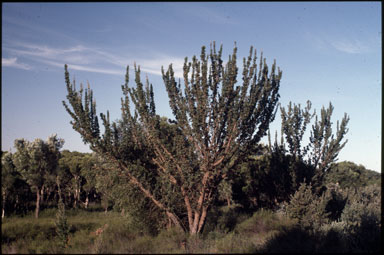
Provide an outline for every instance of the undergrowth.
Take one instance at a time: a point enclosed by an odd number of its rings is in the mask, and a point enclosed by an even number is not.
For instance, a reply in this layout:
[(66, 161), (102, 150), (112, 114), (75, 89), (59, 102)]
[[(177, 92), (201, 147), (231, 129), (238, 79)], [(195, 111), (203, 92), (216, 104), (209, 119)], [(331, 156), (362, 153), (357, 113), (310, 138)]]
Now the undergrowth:
[[(11, 217), (3, 220), (2, 229), (2, 254), (32, 253), (74, 253), (78, 254), (121, 253), (127, 254), (154, 253), (257, 253), (292, 252), (296, 253), (303, 252), (347, 252), (351, 251), (345, 236), (341, 236), (337, 222), (323, 226), (319, 231), (309, 231), (299, 225), (298, 220), (289, 218), (286, 214), (265, 210), (260, 210), (249, 216), (239, 213), (235, 225), (233, 217), (236, 217), (236, 213), (228, 209), (222, 209), (220, 215), (214, 220), (219, 223), (214, 229), (212, 223), (210, 231), (197, 235), (190, 235), (173, 228), (165, 229), (156, 234), (145, 233), (138, 228), (130, 217), (113, 211), (107, 213), (95, 211), (75, 210), (68, 210), (67, 218), (70, 229), (68, 246), (64, 247), (61, 246), (55, 231), (55, 210), (42, 212), (40, 219), (34, 219), (32, 214), (22, 217)], [(231, 224), (227, 227), (223, 227), (227, 222)]]

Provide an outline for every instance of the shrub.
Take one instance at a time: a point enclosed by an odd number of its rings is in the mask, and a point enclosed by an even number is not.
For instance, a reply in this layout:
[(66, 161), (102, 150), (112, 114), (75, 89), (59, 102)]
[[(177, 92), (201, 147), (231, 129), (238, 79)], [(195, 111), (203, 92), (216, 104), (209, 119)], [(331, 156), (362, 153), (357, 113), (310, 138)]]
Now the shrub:
[(294, 219), (297, 219), (299, 224), (306, 229), (318, 229), (321, 225), (325, 224), (329, 221), (328, 216), (331, 214), (325, 210), (330, 199), (329, 194), (325, 193), (318, 198), (312, 191), (312, 186), (302, 183), (299, 188), (291, 198), (290, 202), (286, 208), (288, 216)]
[(235, 231), (237, 233), (249, 234), (253, 234), (271, 231), (272, 230), (277, 230), (279, 227), (280, 221), (277, 216), (277, 215), (272, 212), (273, 211), (261, 209), (254, 213), (253, 216), (241, 223), (236, 226)]
[(175, 253), (173, 252), (179, 253), (185, 250), (186, 248), (187, 238), (187, 234), (174, 227), (172, 227), (172, 228), (161, 231), (154, 239), (155, 240), (151, 243), (155, 246), (155, 252), (168, 253)]
[(351, 192), (344, 210), (341, 216), (341, 221), (343, 222), (343, 226), (342, 230), (347, 239), (350, 250), (357, 251), (361, 251), (376, 252), (380, 250), (381, 230), (381, 189), (376, 185), (371, 185), (360, 189), (356, 189)]
[(68, 241), (69, 233), (70, 228), (67, 222), (67, 218), (65, 214), (65, 207), (63, 201), (60, 199), (59, 201), (57, 214), (56, 215), (56, 219), (55, 223), (56, 229), (57, 238), (59, 239), (60, 245), (61, 247), (65, 247), (68, 245)]
[(241, 212), (240, 208), (237, 204), (230, 206), (215, 207), (208, 212), (207, 219), (204, 226), (203, 232), (203, 236), (206, 236), (210, 232), (215, 231), (223, 233), (228, 233), (234, 229), (237, 224), (245, 220), (249, 216)]

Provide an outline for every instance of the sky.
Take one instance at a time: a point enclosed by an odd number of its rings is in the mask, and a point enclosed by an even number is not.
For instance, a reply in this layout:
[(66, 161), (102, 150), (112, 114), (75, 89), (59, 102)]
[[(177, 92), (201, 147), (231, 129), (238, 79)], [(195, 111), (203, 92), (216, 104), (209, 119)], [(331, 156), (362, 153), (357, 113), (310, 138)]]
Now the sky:
[[(338, 161), (351, 161), (376, 171), (381, 172), (381, 141), (382, 51), (381, 2), (163, 2), (141, 3), (2, 3), (2, 14), (1, 149), (15, 152), (13, 145), (15, 139), (24, 138), (31, 141), (37, 138), (45, 139), (55, 133), (66, 141), (62, 149), (90, 152), (89, 148), (70, 124), (71, 119), (61, 103), (67, 98), (64, 77), (64, 64), (68, 64), (71, 80), (75, 79), (77, 84), (90, 84), (97, 102), (97, 113), (109, 111), (112, 120), (120, 118), (121, 86), (124, 82), (126, 66), (140, 65), (143, 80), (147, 76), (154, 89), (157, 114), (172, 118), (168, 97), (161, 76), (161, 67), (167, 68), (172, 62), (176, 75), (180, 76), (185, 57), (199, 56), (202, 46), (210, 47), (211, 41), (223, 46), (223, 56), (226, 61), (236, 42), (238, 49), (238, 62), (241, 68), (243, 57), (247, 57), (251, 45), (267, 59), (267, 64), (271, 65), (274, 60), (283, 72), (280, 88), (280, 104), (285, 107), (290, 102), (304, 106), (309, 99), (318, 113), (323, 105), (327, 107), (331, 101), (335, 109), (332, 116), (335, 131), (337, 120), (341, 120), (345, 112), (350, 116), (346, 138), (348, 142), (339, 155)], [(270, 127), (271, 132), (280, 131), (281, 118), (277, 117)], [(130, 85), (134, 85), (132, 77)]]

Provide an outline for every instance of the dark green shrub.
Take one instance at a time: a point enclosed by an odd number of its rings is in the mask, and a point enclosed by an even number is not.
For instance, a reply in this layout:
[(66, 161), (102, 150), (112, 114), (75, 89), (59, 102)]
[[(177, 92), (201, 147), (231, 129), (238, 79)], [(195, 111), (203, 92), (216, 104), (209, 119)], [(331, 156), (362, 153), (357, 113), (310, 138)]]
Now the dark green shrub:
[(299, 224), (306, 229), (318, 229), (320, 226), (329, 222), (328, 218), (331, 212), (327, 212), (326, 208), (330, 198), (328, 194), (324, 193), (321, 197), (317, 197), (312, 191), (312, 186), (302, 183), (299, 188), (297, 192), (292, 196), (290, 201), (286, 208), (287, 215), (293, 219), (297, 219)]
[(249, 235), (250, 234), (255, 234), (264, 233), (273, 230), (278, 230), (281, 226), (281, 221), (276, 214), (269, 210), (267, 210), (261, 209), (254, 213), (253, 216), (237, 225), (235, 229), (235, 232)]
[(343, 232), (348, 241), (349, 249), (353, 251), (359, 251), (376, 252), (380, 250), (381, 230), (381, 189), (376, 185), (369, 185), (371, 186), (364, 187), (351, 191), (346, 205), (341, 216), (341, 221), (343, 224)]
[(67, 218), (65, 214), (65, 206), (62, 200), (60, 198), (58, 206), (58, 210), (56, 216), (55, 224), (57, 237), (60, 243), (61, 248), (62, 247), (66, 247), (68, 244), (68, 239), (70, 230), (70, 226), (68, 225)]
[(203, 232), (203, 236), (206, 236), (210, 231), (215, 231), (223, 233), (227, 233), (233, 230), (237, 224), (249, 217), (245, 214), (241, 212), (240, 208), (236, 205), (231, 205), (233, 206), (228, 206), (216, 207), (212, 209), (208, 212), (207, 219), (204, 226)]
[(340, 219), (341, 214), (345, 207), (347, 200), (347, 192), (343, 191), (340, 187), (338, 183), (334, 184), (328, 184), (327, 186), (326, 195), (327, 203), (326, 207), (326, 211), (330, 213), (328, 218), (332, 221), (336, 221)]
[(267, 241), (264, 245), (255, 249), (252, 253), (312, 253), (316, 251), (316, 246), (319, 241), (314, 234), (298, 226), (294, 227), (284, 228), (274, 236)]

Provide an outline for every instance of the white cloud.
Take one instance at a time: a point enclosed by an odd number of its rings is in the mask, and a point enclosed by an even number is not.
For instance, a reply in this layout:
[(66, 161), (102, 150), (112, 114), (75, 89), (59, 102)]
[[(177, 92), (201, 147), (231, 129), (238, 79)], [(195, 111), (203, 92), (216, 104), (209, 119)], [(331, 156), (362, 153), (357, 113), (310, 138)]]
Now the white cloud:
[(158, 55), (151, 59), (142, 58), (144, 59), (139, 59), (135, 62), (137, 62), (138, 66), (139, 64), (142, 71), (157, 75), (161, 75), (161, 67), (163, 67), (165, 72), (167, 71), (170, 64), (172, 64), (172, 67), (175, 74), (175, 77), (180, 78), (184, 77), (183, 76), (183, 68), (184, 60), (185, 59), (181, 58), (172, 57), (164, 55)]
[(29, 65), (17, 62), (17, 58), (15, 57), (11, 58), (2, 58), (2, 66), (14, 67), (17, 68), (26, 70), (30, 70), (32, 68)]
[(342, 41), (334, 41), (330, 43), (335, 49), (343, 52), (351, 54), (355, 54), (366, 53), (369, 49), (368, 47), (359, 41), (358, 40), (350, 41), (344, 40), (340, 40)]
[(128, 65), (133, 66), (135, 61), (141, 69), (142, 73), (161, 75), (161, 67), (162, 65), (166, 71), (170, 63), (172, 63), (176, 77), (182, 77), (182, 71), (184, 60), (183, 58), (175, 57), (153, 52), (147, 52), (146, 55), (151, 55), (137, 57), (132, 54), (127, 56), (115, 54), (96, 48), (86, 47), (81, 45), (65, 48), (55, 48), (44, 45), (28, 44), (17, 42), (12, 44), (12, 46), (4, 46), (3, 49), (12, 53), (12, 54), (28, 58), (33, 61), (35, 61), (53, 66), (62, 67), (66, 64), (73, 70), (119, 75), (124, 75), (126, 66)]
[(351, 38), (346, 36), (345, 37), (337, 36), (332, 36), (328, 34), (315, 34), (308, 32), (303, 35), (311, 44), (313, 46), (320, 50), (336, 50), (344, 53), (353, 54), (361, 54), (371, 52), (373, 51), (375, 47), (374, 45), (375, 39), (373, 42), (369, 40), (364, 40), (364, 41), (356, 39)]

